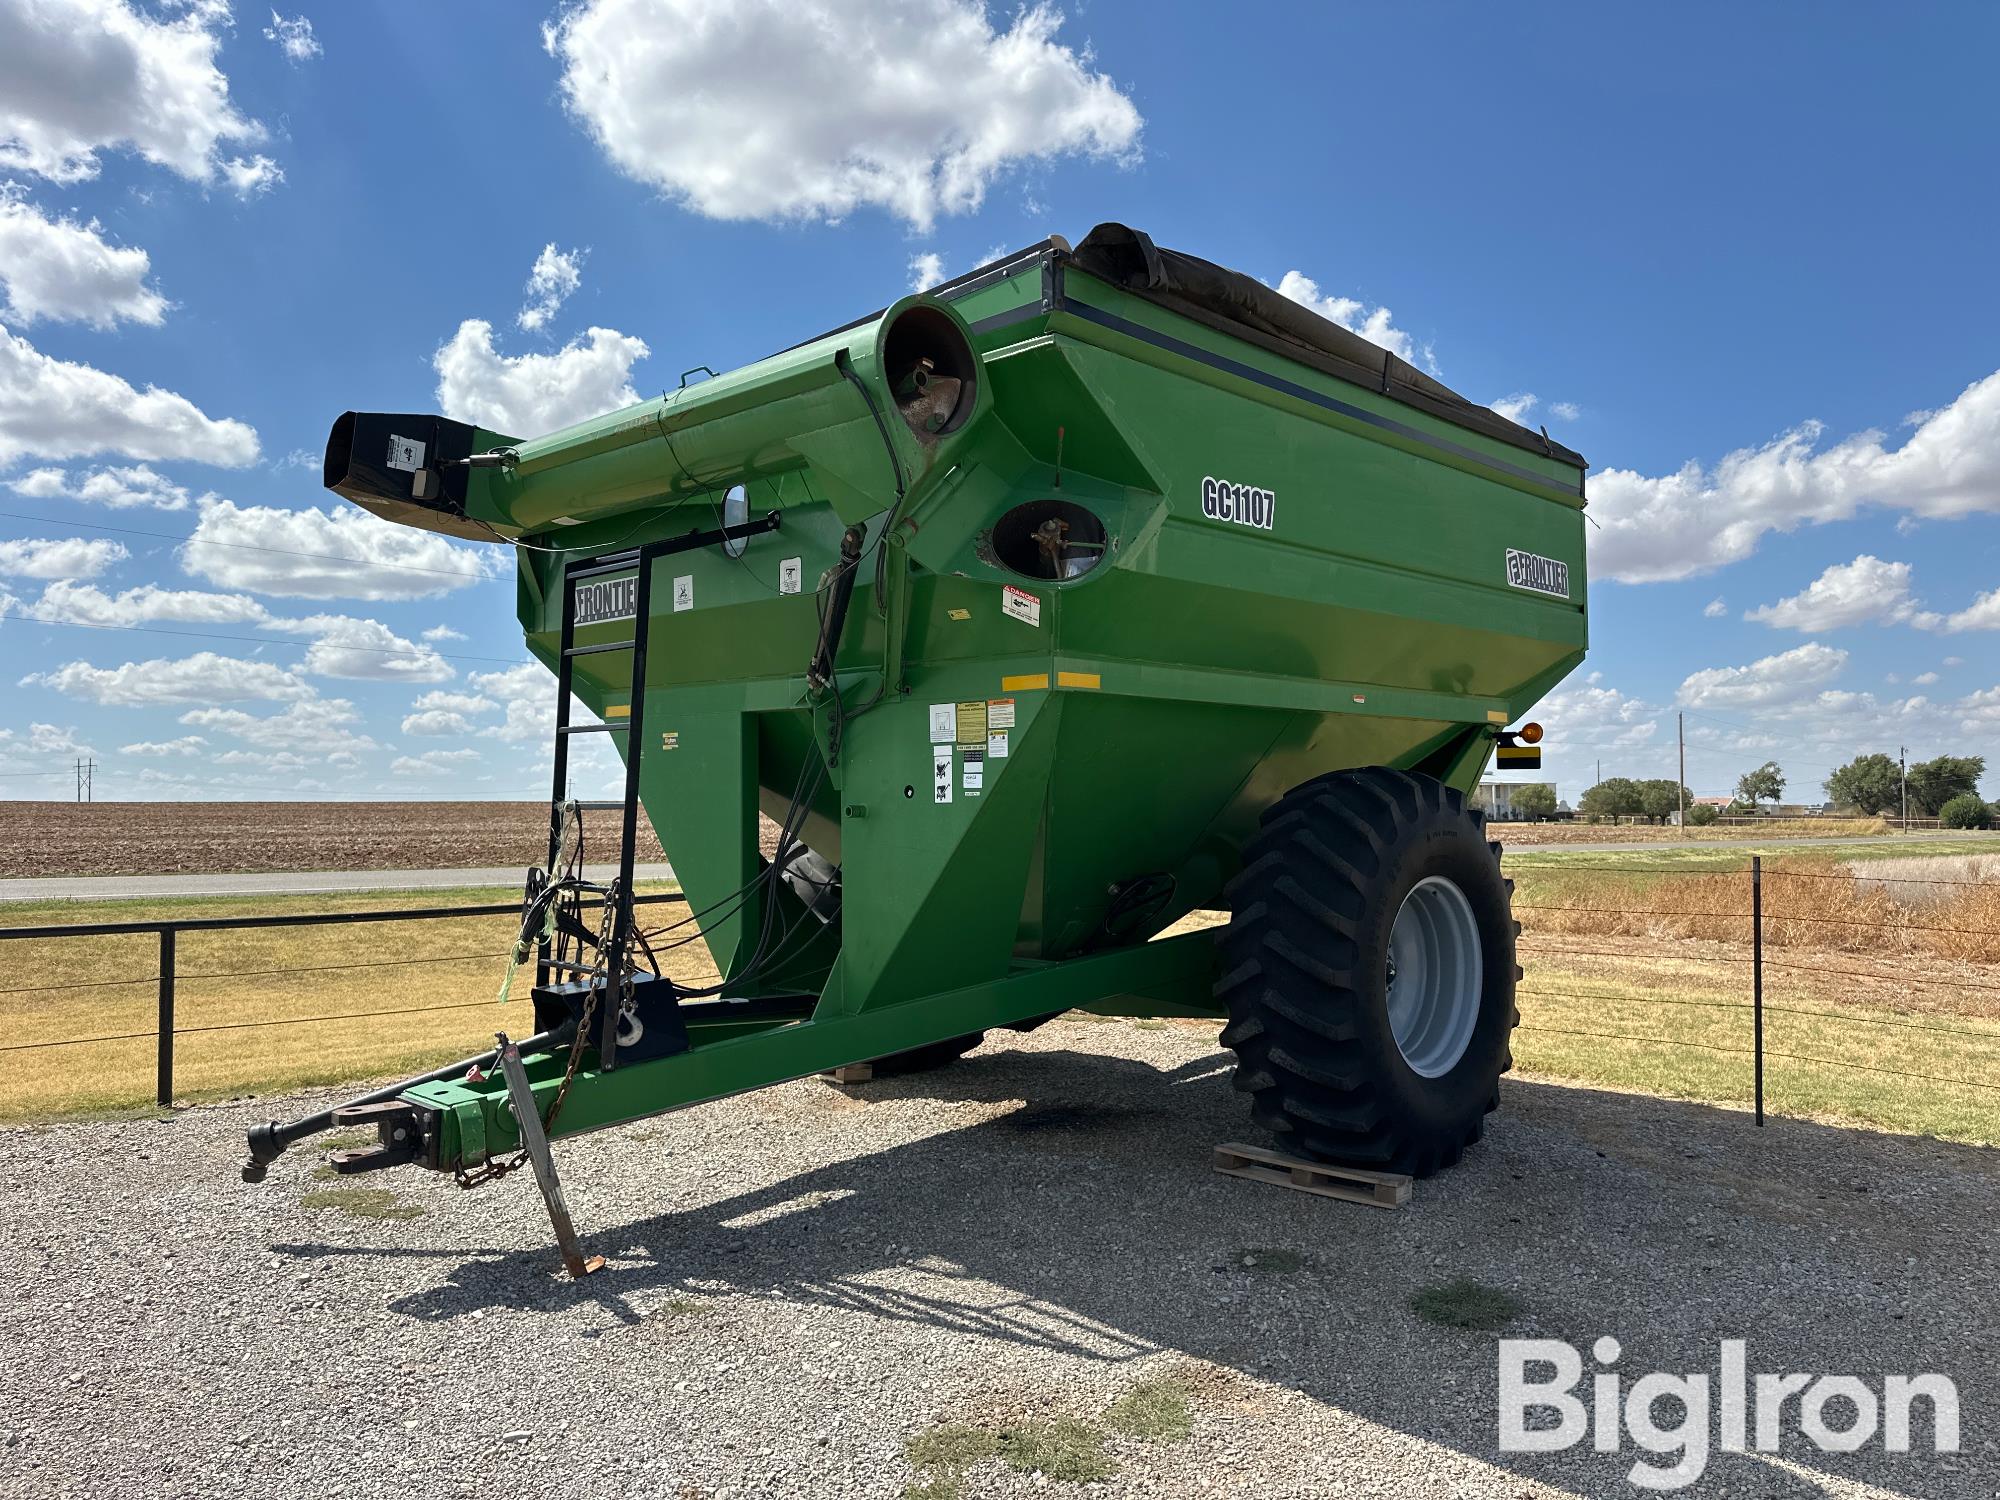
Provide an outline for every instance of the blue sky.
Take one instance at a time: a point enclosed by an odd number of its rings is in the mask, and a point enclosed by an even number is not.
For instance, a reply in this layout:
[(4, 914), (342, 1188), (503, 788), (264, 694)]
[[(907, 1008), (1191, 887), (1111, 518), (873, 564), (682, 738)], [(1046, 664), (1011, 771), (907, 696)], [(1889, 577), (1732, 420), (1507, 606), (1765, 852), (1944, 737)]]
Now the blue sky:
[(1262, 13), (1255, 34), (1220, 36), (1215, 8), (1094, 3), (1023, 13), (948, 1), (596, 0), (572, 8), (344, 3), (286, 10), (99, 0), (0, 1), (0, 747), (2, 796), (69, 796), (76, 753), (95, 755), (98, 796), (540, 795), (548, 679), (524, 661), (499, 552), (378, 526), (317, 487), (317, 456), (332, 416), (349, 407), (427, 410), (548, 427), (673, 385), (686, 367), (737, 365), (1006, 248), (1113, 219), (1263, 279), (1410, 354), (1465, 394), (1515, 410), (1592, 459), (1593, 647), (1588, 666), (1541, 710), (1561, 791), (1573, 798), (1594, 774), (1671, 775), (1676, 711), (1689, 713), (1689, 782), (1709, 794), (1770, 757), (1802, 796), (1854, 752), (2000, 753), (2000, 299), (1993, 270), (2000, 111), (1988, 76), (2000, 29), (1992, 7), (1305, 6)]

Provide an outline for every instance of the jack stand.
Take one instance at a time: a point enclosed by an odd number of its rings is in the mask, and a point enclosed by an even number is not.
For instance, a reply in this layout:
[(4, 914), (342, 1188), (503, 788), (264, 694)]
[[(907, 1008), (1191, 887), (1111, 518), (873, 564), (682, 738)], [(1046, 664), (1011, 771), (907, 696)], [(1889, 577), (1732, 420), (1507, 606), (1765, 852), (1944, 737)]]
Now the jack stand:
[(603, 1256), (583, 1256), (561, 1187), (550, 1147), (518, 1047), (503, 1033), (497, 1033), (498, 1049), (497, 1060), (507, 1083), (512, 1111), (520, 1131), (522, 1143), (543, 1196), (568, 1276), (575, 1282), (606, 1265)]

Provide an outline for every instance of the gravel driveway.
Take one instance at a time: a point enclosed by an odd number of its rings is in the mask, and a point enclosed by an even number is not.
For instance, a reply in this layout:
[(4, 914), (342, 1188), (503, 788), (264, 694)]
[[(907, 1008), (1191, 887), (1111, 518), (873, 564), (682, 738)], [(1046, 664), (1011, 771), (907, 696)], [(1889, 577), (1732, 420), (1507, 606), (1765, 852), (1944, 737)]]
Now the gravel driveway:
[[(1496, 1447), (1496, 1334), (1433, 1326), (1408, 1307), (1413, 1292), (1462, 1276), (1514, 1294), (1522, 1306), (1507, 1335), (1622, 1342), (1621, 1372), (1713, 1370), (1720, 1338), (1747, 1337), (1752, 1371), (1951, 1374), (1963, 1397), (1958, 1455), (1825, 1454), (1792, 1434), (1781, 1456), (1716, 1455), (1690, 1494), (1992, 1496), (2000, 1489), (1995, 1152), (1782, 1120), (1761, 1133), (1732, 1111), (1513, 1080), (1487, 1143), (1391, 1213), (1216, 1176), (1210, 1146), (1251, 1136), (1210, 1027), (1064, 1019), (1024, 1038), (1005, 1033), (947, 1071), (842, 1090), (811, 1080), (559, 1145), (567, 1192), (588, 1244), (612, 1265), (580, 1286), (557, 1279), (539, 1199), (525, 1174), (470, 1194), (413, 1170), (356, 1180), (423, 1214), (403, 1221), (300, 1206), (319, 1156), (295, 1151), (260, 1188), (236, 1180), (243, 1131), (272, 1101), (199, 1108), (172, 1119), (11, 1130), (0, 1166), (0, 1495), (41, 1496), (868, 1496), (1135, 1495), (1626, 1496), (1633, 1452), (1502, 1455)], [(999, 1431), (1064, 1418), (1097, 1442), (1117, 1473), (1087, 1486), (1012, 1467), (1002, 1456), (917, 1472), (903, 1443), (941, 1425)], [(1127, 1436), (1099, 1425), (1120, 1396), (1167, 1381), (1192, 1403), (1186, 1439)]]

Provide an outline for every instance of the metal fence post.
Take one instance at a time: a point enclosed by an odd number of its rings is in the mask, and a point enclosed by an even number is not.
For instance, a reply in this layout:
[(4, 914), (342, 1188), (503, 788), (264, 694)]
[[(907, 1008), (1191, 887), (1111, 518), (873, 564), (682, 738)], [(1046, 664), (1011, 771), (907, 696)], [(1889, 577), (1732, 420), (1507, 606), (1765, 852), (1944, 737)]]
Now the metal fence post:
[(1751, 862), (1752, 886), (1753, 954), (1753, 1029), (1755, 1118), (1758, 1128), (1765, 1125), (1764, 1092), (1764, 1057), (1762, 891), (1761, 856), (1753, 854)]
[(157, 1024), (157, 1104), (163, 1108), (171, 1106), (173, 1095), (175, 988), (175, 950), (176, 928), (163, 925), (159, 930), (158, 1015)]

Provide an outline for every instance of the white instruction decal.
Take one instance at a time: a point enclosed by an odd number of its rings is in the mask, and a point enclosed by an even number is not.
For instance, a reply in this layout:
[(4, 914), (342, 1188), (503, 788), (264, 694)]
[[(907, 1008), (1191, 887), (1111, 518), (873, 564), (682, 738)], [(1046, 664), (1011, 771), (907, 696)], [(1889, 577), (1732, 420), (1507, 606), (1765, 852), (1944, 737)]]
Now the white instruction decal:
[(678, 612), (692, 609), (694, 601), (693, 579), (692, 575), (680, 575), (673, 580), (673, 610)]
[(423, 469), (427, 445), (423, 442), (396, 435), (390, 435), (386, 460), (387, 467), (411, 472)]
[(1010, 697), (987, 700), (987, 723), (989, 729), (1004, 729), (1013, 727), (1015, 723), (1015, 700)]
[(802, 558), (794, 557), (781, 560), (779, 572), (779, 591), (781, 595), (794, 595), (801, 592)]
[(979, 796), (983, 787), (984, 752), (976, 749), (962, 751), (962, 784), (965, 795), (969, 798)]
[(955, 705), (950, 703), (929, 705), (929, 741), (934, 744), (948, 744), (954, 741), (956, 725)]
[(947, 745), (933, 750), (933, 795), (935, 804), (947, 804), (953, 801), (952, 771), (953, 749)]
[(986, 756), (990, 759), (1007, 758), (1009, 751), (1009, 736), (1007, 730), (989, 730), (987, 741)]
[(1041, 602), (1038, 597), (1010, 585), (1003, 586), (1002, 607), (1003, 614), (1022, 621), (1038, 628), (1040, 622)]

